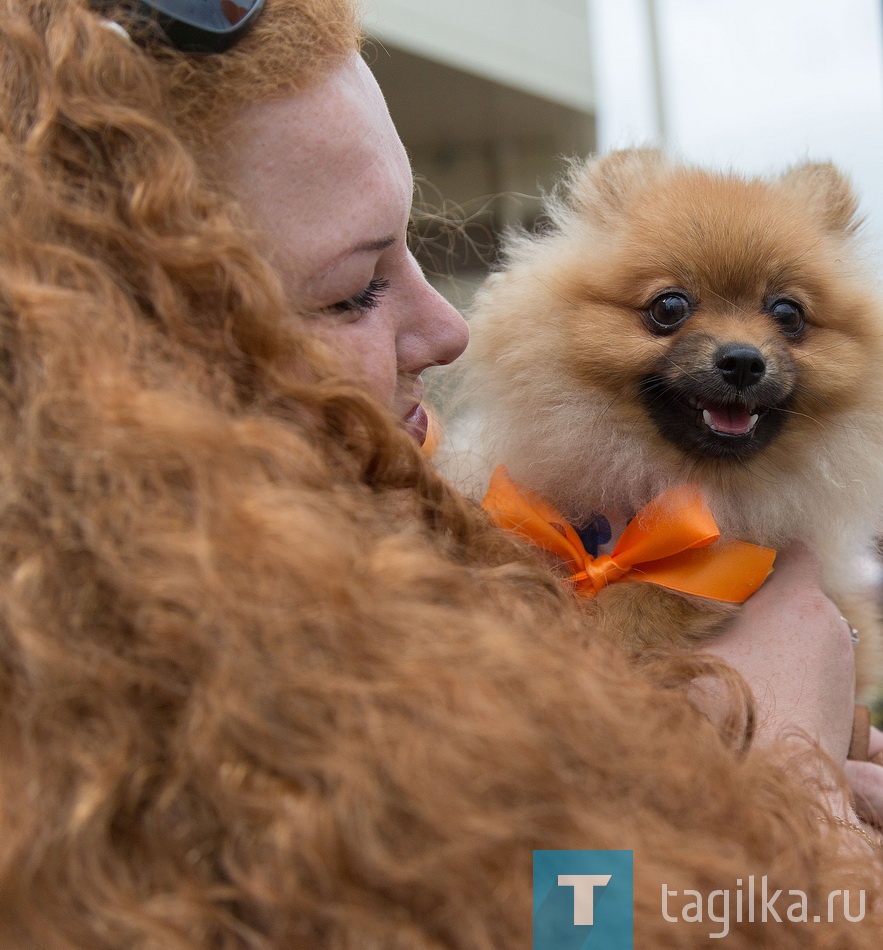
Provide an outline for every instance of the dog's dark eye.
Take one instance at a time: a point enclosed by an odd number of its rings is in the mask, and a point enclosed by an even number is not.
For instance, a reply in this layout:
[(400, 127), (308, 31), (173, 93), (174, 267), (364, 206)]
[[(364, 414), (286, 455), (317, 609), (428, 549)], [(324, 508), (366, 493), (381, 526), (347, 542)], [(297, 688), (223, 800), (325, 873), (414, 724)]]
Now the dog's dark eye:
[(683, 293), (666, 292), (653, 300), (646, 312), (648, 327), (653, 333), (662, 334), (672, 332), (679, 326), (692, 314), (694, 306), (691, 300)]
[(802, 307), (794, 301), (782, 298), (773, 301), (768, 307), (768, 311), (784, 333), (793, 336), (798, 335), (804, 328), (804, 315)]

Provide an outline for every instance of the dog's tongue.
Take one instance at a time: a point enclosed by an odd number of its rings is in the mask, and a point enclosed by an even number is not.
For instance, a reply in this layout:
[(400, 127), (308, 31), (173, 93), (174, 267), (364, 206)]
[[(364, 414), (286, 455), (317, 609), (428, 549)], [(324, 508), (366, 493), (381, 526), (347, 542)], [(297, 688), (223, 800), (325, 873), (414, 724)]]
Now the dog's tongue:
[(721, 433), (731, 435), (746, 435), (751, 429), (751, 415), (747, 410), (732, 407), (720, 408), (709, 407), (704, 410), (703, 417), (707, 425), (714, 430)]

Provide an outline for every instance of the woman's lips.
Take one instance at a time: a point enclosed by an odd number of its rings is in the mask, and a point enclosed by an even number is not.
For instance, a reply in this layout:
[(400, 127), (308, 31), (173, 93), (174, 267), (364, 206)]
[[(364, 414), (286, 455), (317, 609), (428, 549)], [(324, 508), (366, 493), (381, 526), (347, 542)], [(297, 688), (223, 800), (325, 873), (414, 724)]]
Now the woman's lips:
[(422, 446), (426, 440), (429, 424), (428, 416), (422, 404), (418, 404), (404, 419), (404, 427), (413, 438)]

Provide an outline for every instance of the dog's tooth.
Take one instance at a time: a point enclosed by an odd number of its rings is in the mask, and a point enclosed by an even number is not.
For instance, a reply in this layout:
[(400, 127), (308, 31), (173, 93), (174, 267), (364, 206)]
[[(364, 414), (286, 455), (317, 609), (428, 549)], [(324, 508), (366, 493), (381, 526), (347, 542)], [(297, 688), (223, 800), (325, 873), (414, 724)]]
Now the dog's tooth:
[(712, 427), (712, 417), (710, 412), (708, 409), (704, 409), (702, 414), (703, 420), (706, 426), (710, 428)]
[(753, 414), (750, 418), (749, 427), (749, 431), (752, 431), (756, 424), (758, 420), (759, 416), (758, 414)]

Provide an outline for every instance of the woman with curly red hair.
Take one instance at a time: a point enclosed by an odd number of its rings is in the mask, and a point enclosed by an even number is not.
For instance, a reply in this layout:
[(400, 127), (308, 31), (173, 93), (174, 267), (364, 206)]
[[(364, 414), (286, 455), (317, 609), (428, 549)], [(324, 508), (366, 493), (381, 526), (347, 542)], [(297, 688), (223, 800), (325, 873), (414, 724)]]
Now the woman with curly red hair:
[[(466, 340), (460, 319), (425, 285), (404, 244), (411, 175), (372, 81), (358, 59), (358, 17), (348, 0), (270, 0), (229, 50), (199, 57), (170, 45), (137, 4), (64, 0), (0, 0), (0, 433), (0, 945), (7, 948), (506, 948), (529, 945), (533, 849), (634, 849), (636, 947), (705, 945), (709, 928), (663, 917), (659, 886), (710, 892), (753, 874), (822, 902), (833, 889), (864, 889), (869, 913), (863, 922), (731, 921), (730, 946), (876, 948), (880, 879), (873, 838), (857, 825), (837, 773), (849, 741), (851, 659), (832, 605), (811, 590), (806, 554), (796, 552), (719, 649), (750, 675), (756, 632), (777, 635), (775, 720), (764, 694), (753, 705), (739, 676), (712, 658), (654, 657), (634, 670), (610, 648), (593, 642), (578, 607), (518, 545), (502, 537), (422, 459), (419, 373), (430, 364), (454, 359)], [(775, 616), (797, 601), (817, 654), (794, 689), (792, 623)], [(752, 741), (752, 710), (760, 711), (759, 741)]]

